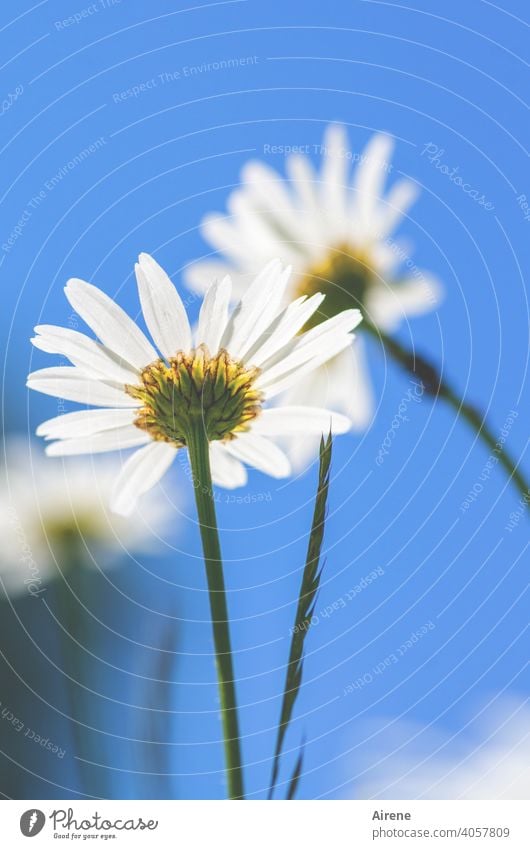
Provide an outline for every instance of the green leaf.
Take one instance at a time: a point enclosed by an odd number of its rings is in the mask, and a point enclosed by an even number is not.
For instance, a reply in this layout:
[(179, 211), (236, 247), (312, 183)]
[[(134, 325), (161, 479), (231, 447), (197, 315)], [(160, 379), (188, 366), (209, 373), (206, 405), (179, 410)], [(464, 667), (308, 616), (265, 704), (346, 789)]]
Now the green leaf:
[[(311, 531), (292, 635), (289, 658), (287, 669), (270, 784), (269, 799), (272, 798), (278, 777), (281, 754), (286, 733), (291, 720), (294, 706), (301, 686), (303, 669), (304, 647), (314, 610), (321, 574), (320, 562), (326, 515), (332, 447), (332, 438), (330, 433), (327, 440), (321, 439), (319, 477)], [(300, 776), (295, 769), (289, 791), (294, 783), (293, 794)], [(297, 765), (301, 771), (303, 749), (297, 761)]]

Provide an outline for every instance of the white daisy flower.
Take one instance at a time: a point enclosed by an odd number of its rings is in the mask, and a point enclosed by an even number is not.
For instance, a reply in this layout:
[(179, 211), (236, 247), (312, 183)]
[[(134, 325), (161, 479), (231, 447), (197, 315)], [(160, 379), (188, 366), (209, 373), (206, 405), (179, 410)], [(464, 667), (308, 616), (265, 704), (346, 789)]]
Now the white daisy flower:
[(86, 565), (108, 567), (129, 552), (144, 552), (154, 548), (160, 534), (174, 524), (174, 511), (168, 501), (152, 496), (145, 499), (141, 513), (127, 520), (109, 511), (108, 504), (120, 466), (118, 458), (78, 457), (51, 460), (45, 457), (40, 447), (20, 437), (10, 437), (5, 444), (5, 459), (0, 468), (0, 583), (11, 597), (25, 592), (37, 597), (46, 589), (48, 582), (69, 566), (73, 548)]
[[(208, 280), (230, 273), (233, 277), (235, 295), (241, 296), (256, 268), (275, 256), (281, 256), (294, 267), (286, 297), (311, 296), (318, 290), (326, 294), (326, 300), (306, 326), (313, 327), (348, 308), (357, 307), (362, 310), (365, 326), (371, 325), (387, 332), (395, 329), (403, 319), (434, 309), (440, 298), (441, 290), (436, 280), (416, 267), (409, 258), (407, 249), (391, 236), (417, 195), (417, 185), (408, 179), (397, 180), (385, 197), (384, 186), (393, 146), (392, 138), (382, 134), (375, 135), (366, 146), (352, 180), (350, 174), (351, 155), (345, 130), (342, 126), (332, 125), (327, 130), (322, 148), (324, 160), (320, 173), (316, 173), (306, 155), (295, 154), (286, 158), (287, 184), (274, 169), (258, 161), (248, 163), (242, 173), (242, 184), (228, 199), (228, 215), (208, 215), (202, 225), (203, 238), (224, 256), (224, 261), (200, 261), (187, 269), (186, 278), (192, 288), (202, 292)], [(285, 402), (328, 404), (346, 413), (357, 429), (365, 428), (372, 418), (374, 404), (362, 339), (357, 339), (355, 345), (343, 351), (311, 378), (296, 382)]]
[(190, 427), (204, 427), (209, 441), (213, 482), (228, 489), (244, 485), (248, 477), (244, 463), (280, 479), (290, 474), (290, 462), (273, 438), (300, 432), (347, 431), (351, 425), (347, 417), (316, 406), (266, 406), (267, 402), (290, 388), (306, 375), (351, 345), (352, 330), (362, 318), (358, 309), (347, 309), (304, 333), (299, 333), (325, 299), (322, 294), (303, 295), (282, 308), (290, 272), (276, 260), (269, 263), (251, 284), (233, 310), (229, 307), (233, 290), (228, 276), (209, 287), (201, 308), (196, 332), (192, 334), (185, 308), (171, 280), (153, 258), (143, 253), (135, 269), (144, 319), (159, 353), (132, 319), (112, 299), (91, 284), (75, 278), (69, 281), (64, 291), (72, 307), (99, 338), (99, 342), (79, 332), (55, 326), (37, 326), (33, 345), (49, 353), (61, 354), (70, 360), (72, 366), (45, 368), (28, 375), (28, 387), (67, 400), (100, 407), (61, 415), (41, 424), (36, 433), (54, 442), (46, 448), (50, 457), (136, 448), (124, 465), (116, 481), (111, 504), (116, 512), (128, 515), (139, 497), (159, 481), (187, 442), (186, 433)]

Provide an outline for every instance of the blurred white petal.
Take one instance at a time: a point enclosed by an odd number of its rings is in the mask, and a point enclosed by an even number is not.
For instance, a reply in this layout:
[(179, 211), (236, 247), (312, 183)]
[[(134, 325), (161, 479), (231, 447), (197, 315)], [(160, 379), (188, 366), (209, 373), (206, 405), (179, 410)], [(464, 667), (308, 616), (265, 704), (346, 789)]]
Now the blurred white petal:
[(345, 433), (350, 429), (351, 423), (347, 417), (339, 413), (318, 407), (304, 406), (283, 406), (264, 410), (252, 424), (252, 433), (268, 436), (277, 436), (308, 433), (327, 434), (330, 430), (334, 433)]
[(282, 478), (288, 476), (291, 470), (289, 460), (283, 451), (270, 440), (252, 433), (245, 433), (238, 436), (226, 445), (226, 451), (238, 459), (264, 473), (276, 478)]
[(443, 298), (443, 290), (437, 279), (430, 275), (421, 273), (421, 275), (392, 285), (386, 285), (379, 283), (373, 287), (367, 299), (367, 310), (371, 321), (385, 331), (390, 332), (394, 331), (403, 320), (422, 314), (437, 307)]
[(175, 459), (177, 452), (174, 446), (163, 442), (154, 442), (136, 451), (125, 463), (115, 484), (111, 504), (113, 510), (118, 514), (127, 516), (133, 511), (139, 498), (156, 484), (167, 471)]
[(229, 453), (224, 445), (218, 441), (215, 441), (210, 444), (210, 457), (212, 478), (213, 484), (229, 489), (237, 488), (246, 484), (247, 480), (247, 473), (243, 463)]

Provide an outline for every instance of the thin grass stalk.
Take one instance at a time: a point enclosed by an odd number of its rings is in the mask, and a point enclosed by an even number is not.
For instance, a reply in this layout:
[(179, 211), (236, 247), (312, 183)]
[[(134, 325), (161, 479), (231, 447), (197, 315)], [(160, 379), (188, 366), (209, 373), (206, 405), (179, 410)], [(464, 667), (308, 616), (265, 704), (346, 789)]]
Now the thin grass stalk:
[[(320, 452), (319, 477), (311, 531), (296, 613), (293, 628), (279, 724), (278, 729), (268, 799), (272, 798), (278, 777), (282, 748), (302, 681), (304, 650), (305, 641), (310, 627), (321, 576), (320, 562), (325, 523), (332, 449), (331, 433), (326, 440), (321, 439)], [(295, 770), (294, 792), (300, 776), (296, 777)], [(298, 770), (301, 770), (302, 762), (299, 757)]]

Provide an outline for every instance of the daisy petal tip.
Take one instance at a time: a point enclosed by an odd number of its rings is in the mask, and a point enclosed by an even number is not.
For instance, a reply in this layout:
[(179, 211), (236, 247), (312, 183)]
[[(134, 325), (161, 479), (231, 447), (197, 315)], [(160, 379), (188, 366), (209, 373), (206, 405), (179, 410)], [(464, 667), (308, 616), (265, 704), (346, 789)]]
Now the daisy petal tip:
[(348, 416), (338, 413), (332, 413), (330, 416), (330, 432), (334, 434), (344, 434), (351, 430), (352, 426), (352, 421)]
[(277, 256), (269, 261), (264, 268), (264, 272), (271, 272), (274, 270), (280, 273), (283, 269), (283, 263), (280, 257)]
[(286, 280), (287, 281), (289, 280), (291, 276), (293, 271), (293, 267), (292, 264), (288, 264), (283, 268), (283, 272), (282, 273)]
[(132, 495), (130, 491), (125, 491), (118, 480), (110, 496), (109, 503), (109, 507), (112, 513), (127, 518), (133, 513), (137, 505), (138, 499)]
[(355, 323), (352, 327), (356, 327), (362, 322), (363, 318), (362, 312), (358, 309), (354, 311), (354, 315), (353, 317), (355, 321)]
[(288, 460), (284, 465), (278, 467), (272, 476), (278, 479), (282, 479), (286, 478), (290, 476), (292, 472), (292, 468), (291, 464)]
[(119, 493), (115, 493), (112, 497), (109, 504), (111, 512), (122, 517), (129, 518), (134, 511), (136, 506), (136, 502), (127, 501), (126, 503), (121, 497)]
[(221, 280), (218, 285), (220, 290), (226, 290), (230, 299), (233, 287), (232, 279), (230, 275), (226, 274)]
[(68, 279), (66, 284), (63, 290), (68, 293), (85, 287), (90, 284), (79, 278), (73, 277)]

